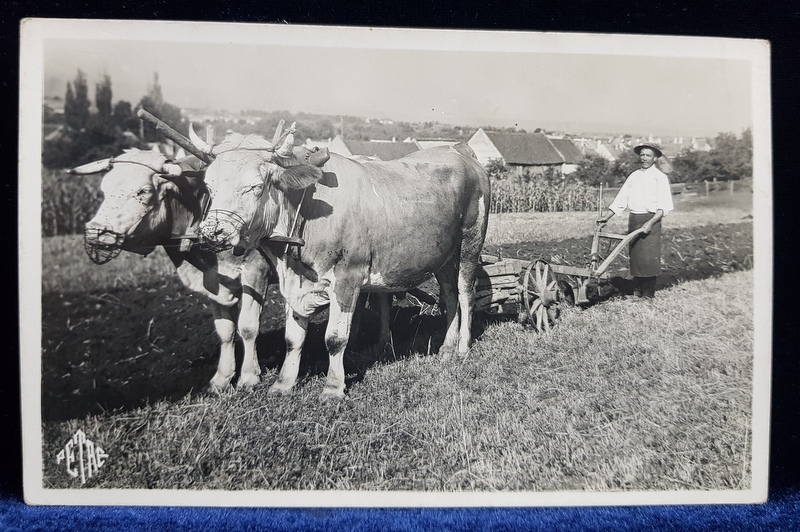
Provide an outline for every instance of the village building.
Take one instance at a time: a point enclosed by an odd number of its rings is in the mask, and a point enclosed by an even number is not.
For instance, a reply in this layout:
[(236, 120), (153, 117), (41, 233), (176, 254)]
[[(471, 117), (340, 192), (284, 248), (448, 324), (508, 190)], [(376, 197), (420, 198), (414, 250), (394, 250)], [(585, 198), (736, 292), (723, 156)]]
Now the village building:
[(580, 162), (585, 157), (569, 138), (549, 138), (550, 141), (562, 157), (564, 161), (561, 171), (564, 174), (569, 174), (577, 170)]
[(432, 138), (427, 138), (413, 139), (409, 138), (405, 141), (415, 142), (419, 145), (420, 149), (426, 149), (434, 147), (443, 146), (453, 146), (461, 141), (454, 139)]
[(467, 143), (475, 153), (478, 161), (485, 166), (491, 160), (502, 160), (514, 176), (521, 176), (526, 173), (535, 174), (541, 174), (549, 169), (553, 169), (563, 174), (567, 174), (576, 170), (583, 155), (570, 139), (562, 138), (548, 138), (544, 133), (506, 133), (485, 131), (481, 128), (471, 137)]
[(397, 159), (421, 149), (416, 142), (389, 141), (391, 140), (374, 140), (366, 141), (341, 138), (341, 135), (338, 135), (332, 139), (328, 147), (331, 151), (347, 157), (358, 156), (372, 157), (385, 161)]
[(573, 142), (576, 146), (585, 156), (592, 155), (598, 155), (611, 162), (618, 160), (623, 152), (630, 148), (622, 138), (616, 137), (612, 138), (574, 138)]

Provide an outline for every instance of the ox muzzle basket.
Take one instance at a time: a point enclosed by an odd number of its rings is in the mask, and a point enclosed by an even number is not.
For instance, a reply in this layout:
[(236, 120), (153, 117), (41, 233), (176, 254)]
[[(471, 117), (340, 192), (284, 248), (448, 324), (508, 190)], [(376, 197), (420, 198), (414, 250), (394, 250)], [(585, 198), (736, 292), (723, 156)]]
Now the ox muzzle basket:
[(217, 253), (224, 251), (233, 247), (232, 238), (237, 235), (244, 240), (249, 239), (249, 232), (246, 227), (246, 223), (242, 217), (233, 212), (225, 210), (211, 210), (207, 215), (201, 226), (199, 246), (203, 249)]
[(99, 265), (105, 264), (118, 256), (122, 250), (125, 239), (125, 235), (106, 228), (86, 227), (84, 234), (84, 248), (92, 262)]

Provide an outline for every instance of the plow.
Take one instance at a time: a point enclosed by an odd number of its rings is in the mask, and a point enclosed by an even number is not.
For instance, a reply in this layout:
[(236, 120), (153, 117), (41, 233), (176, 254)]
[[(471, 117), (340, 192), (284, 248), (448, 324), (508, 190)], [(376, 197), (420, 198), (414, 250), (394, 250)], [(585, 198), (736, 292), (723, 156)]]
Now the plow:
[(619, 254), (632, 242), (644, 232), (642, 228), (625, 235), (606, 232), (601, 224), (594, 230), (589, 263), (584, 267), (579, 267), (554, 263), (541, 259), (529, 261), (492, 255), (482, 255), (476, 284), (475, 310), (491, 313), (506, 313), (509, 306), (516, 306), (519, 322), (530, 325), (540, 331), (549, 331), (559, 317), (561, 305), (587, 307), (597, 300), (592, 288), (600, 281), (611, 277), (610, 267)]

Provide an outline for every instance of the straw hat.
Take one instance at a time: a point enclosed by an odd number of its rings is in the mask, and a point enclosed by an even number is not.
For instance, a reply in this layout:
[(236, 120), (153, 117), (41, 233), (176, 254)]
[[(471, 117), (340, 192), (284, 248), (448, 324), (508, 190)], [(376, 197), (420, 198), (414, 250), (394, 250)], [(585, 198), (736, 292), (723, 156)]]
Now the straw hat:
[(656, 157), (660, 157), (663, 155), (661, 150), (655, 143), (645, 142), (634, 147), (634, 151), (638, 156), (643, 148), (648, 148), (654, 151)]

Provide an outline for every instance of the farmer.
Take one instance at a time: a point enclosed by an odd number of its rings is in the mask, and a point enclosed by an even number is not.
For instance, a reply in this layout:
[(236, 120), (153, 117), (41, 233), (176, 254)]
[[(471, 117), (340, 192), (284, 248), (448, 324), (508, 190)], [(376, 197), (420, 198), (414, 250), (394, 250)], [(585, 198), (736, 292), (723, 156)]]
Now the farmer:
[(661, 219), (674, 209), (668, 177), (658, 169), (655, 164), (657, 159), (663, 155), (660, 149), (652, 143), (643, 143), (634, 147), (634, 152), (639, 156), (641, 168), (631, 173), (609, 207), (609, 212), (597, 220), (597, 224), (604, 224), (616, 214), (621, 216), (626, 208), (630, 210), (628, 227), (630, 232), (643, 228), (645, 233), (630, 243), (630, 272), (634, 280), (634, 296), (653, 299), (655, 291), (656, 279), (661, 272)]

